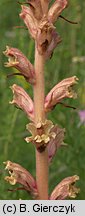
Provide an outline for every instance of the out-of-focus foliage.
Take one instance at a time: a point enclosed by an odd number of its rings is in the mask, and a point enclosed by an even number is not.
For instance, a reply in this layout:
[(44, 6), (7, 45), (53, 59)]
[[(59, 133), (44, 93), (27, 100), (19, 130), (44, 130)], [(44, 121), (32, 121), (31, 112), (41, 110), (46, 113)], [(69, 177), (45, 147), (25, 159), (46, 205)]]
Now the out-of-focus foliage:
[[(50, 167), (49, 183), (50, 192), (58, 182), (64, 178), (72, 175), (76, 174), (80, 176), (80, 180), (78, 184), (81, 190), (79, 195), (78, 195), (77, 199), (85, 199), (85, 126), (83, 125), (79, 126), (78, 110), (85, 109), (85, 61), (77, 61), (75, 62), (72, 60), (75, 56), (81, 58), (79, 57), (85, 56), (85, 1), (75, 0), (69, 0), (69, 7), (64, 11), (62, 15), (73, 21), (78, 21), (78, 25), (72, 25), (59, 18), (56, 26), (58, 31), (63, 39), (61, 44), (57, 48), (54, 53), (51, 60), (47, 62), (45, 67), (46, 87), (46, 94), (56, 83), (64, 78), (75, 75), (79, 78), (79, 83), (76, 88), (78, 95), (78, 100), (67, 100), (64, 102), (78, 109), (74, 110), (58, 105), (48, 116), (53, 122), (58, 124), (66, 128), (66, 132), (65, 141), (68, 145), (68, 147), (61, 148), (58, 152)], [(4, 67), (4, 63), (6, 59), (2, 53), (5, 49), (6, 45), (16, 47), (22, 50), (32, 63), (34, 62), (34, 42), (29, 38), (28, 32), (25, 28), (19, 29), (13, 28), (16, 26), (24, 26), (23, 22), (19, 19), (20, 6), (17, 2), (17, 0), (14, 1), (10, 0), (0, 0), (0, 199), (29, 199), (31, 198), (26, 192), (22, 191), (12, 192), (8, 192), (7, 189), (12, 188), (10, 189), (16, 188), (11, 186), (4, 181), (4, 177), (6, 174), (4, 171), (3, 161), (10, 160), (19, 164), (28, 169), (35, 177), (35, 149), (31, 144), (27, 144), (24, 140), (27, 134), (25, 127), (28, 121), (25, 115), (22, 111), (18, 110), (9, 104), (9, 102), (12, 98), (12, 94), (9, 88), (12, 84), (16, 83), (24, 87), (32, 96), (32, 90), (31, 86), (26, 83), (24, 79), (14, 77), (7, 79), (7, 74), (14, 72), (12, 68), (8, 69)]]

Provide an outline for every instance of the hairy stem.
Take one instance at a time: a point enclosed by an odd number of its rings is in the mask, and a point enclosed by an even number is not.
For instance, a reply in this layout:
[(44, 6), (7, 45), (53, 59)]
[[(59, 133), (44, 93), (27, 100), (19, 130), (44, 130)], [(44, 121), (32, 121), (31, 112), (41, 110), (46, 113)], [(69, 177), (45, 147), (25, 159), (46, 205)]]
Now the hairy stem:
[[(35, 117), (35, 123), (37, 126), (37, 123), (42, 122), (46, 121), (45, 120), (44, 102), (44, 96), (45, 98), (44, 91), (44, 56), (39, 54), (36, 46), (35, 49), (35, 66), (36, 80), (36, 84), (34, 86), (34, 99)], [(36, 178), (38, 190), (39, 198), (41, 200), (47, 200), (48, 198), (48, 158), (47, 149), (44, 149), (46, 150), (41, 153), (36, 150)]]

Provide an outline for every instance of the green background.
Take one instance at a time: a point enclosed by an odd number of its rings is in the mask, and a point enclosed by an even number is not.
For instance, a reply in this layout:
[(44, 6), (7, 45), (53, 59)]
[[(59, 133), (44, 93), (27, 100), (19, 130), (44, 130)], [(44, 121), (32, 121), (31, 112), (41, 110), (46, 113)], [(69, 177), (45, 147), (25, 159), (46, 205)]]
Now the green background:
[[(56, 25), (57, 31), (62, 37), (62, 43), (56, 48), (52, 59), (47, 62), (45, 66), (45, 77), (46, 93), (57, 83), (64, 78), (69, 77), (75, 75), (79, 78), (79, 82), (76, 89), (78, 96), (77, 100), (69, 99), (64, 102), (68, 104), (77, 108), (76, 110), (57, 105), (54, 111), (48, 115), (48, 118), (52, 120), (54, 124), (57, 123), (62, 127), (66, 128), (65, 143), (67, 143), (68, 147), (59, 149), (50, 167), (49, 174), (49, 194), (56, 185), (56, 184), (60, 182), (63, 178), (77, 174), (81, 178), (77, 184), (80, 189), (80, 193), (76, 199), (85, 199), (85, 126), (83, 125), (79, 126), (80, 118), (79, 120), (78, 111), (85, 108), (85, 62), (79, 62), (73, 63), (72, 58), (76, 56), (78, 57), (85, 56), (85, 1), (75, 0), (69, 0), (69, 7), (61, 14), (73, 21), (78, 21), (78, 25), (72, 25), (59, 18)], [(4, 62), (8, 61), (2, 52), (5, 50), (6, 45), (12, 46), (22, 50), (32, 63), (34, 62), (34, 42), (30, 38), (27, 29), (17, 29), (13, 27), (17, 26), (24, 25), (22, 20), (18, 17), (21, 10), (20, 6), (17, 2), (17, 0), (0, 0), (0, 199), (32, 199), (25, 191), (9, 192), (6, 190), (10, 188), (15, 188), (15, 185), (13, 187), (3, 180), (6, 175), (4, 168), (3, 161), (10, 160), (19, 164), (28, 169), (35, 177), (35, 150), (33, 144), (28, 144), (23, 140), (28, 134), (25, 127), (28, 122), (26, 115), (21, 111), (10, 105), (9, 102), (12, 98), (12, 93), (9, 87), (15, 83), (21, 85), (31, 96), (33, 95), (31, 86), (26, 83), (25, 80), (19, 77), (13, 77), (7, 80), (7, 74), (15, 71), (11, 68), (8, 69), (4, 67)]]

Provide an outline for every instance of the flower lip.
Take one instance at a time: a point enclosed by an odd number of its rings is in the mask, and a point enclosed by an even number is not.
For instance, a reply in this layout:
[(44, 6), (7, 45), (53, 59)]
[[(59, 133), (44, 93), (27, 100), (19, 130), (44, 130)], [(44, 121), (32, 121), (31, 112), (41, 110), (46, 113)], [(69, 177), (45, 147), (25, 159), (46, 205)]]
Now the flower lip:
[(6, 68), (7, 67), (10, 67), (19, 63), (19, 61), (17, 61), (17, 59), (13, 52), (10, 53), (10, 47), (8, 46), (6, 46), (6, 50), (2, 53), (7, 57), (8, 57), (8, 62), (5, 63)]
[(32, 135), (31, 137), (27, 137), (25, 138), (26, 142), (31, 142), (32, 140), (33, 144), (35, 144), (36, 147), (39, 151), (42, 147), (42, 146), (44, 147), (43, 150), (45, 149), (51, 138), (51, 137), (55, 138), (56, 134), (53, 132), (51, 132), (51, 130), (53, 127), (53, 123), (49, 120), (45, 120), (45, 122), (39, 122), (36, 127), (35, 124), (29, 123), (26, 128), (27, 128), (27, 129)]

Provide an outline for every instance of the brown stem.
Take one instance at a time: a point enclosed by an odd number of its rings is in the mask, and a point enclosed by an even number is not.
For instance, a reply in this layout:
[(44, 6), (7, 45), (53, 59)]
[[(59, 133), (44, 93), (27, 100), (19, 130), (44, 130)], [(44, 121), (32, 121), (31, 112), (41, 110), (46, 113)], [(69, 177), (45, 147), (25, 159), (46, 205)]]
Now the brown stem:
[[(36, 46), (35, 49), (35, 66), (36, 80), (36, 84), (34, 86), (34, 100), (35, 118), (35, 123), (37, 126), (37, 123), (45, 121), (44, 101), (44, 68), (44, 56), (39, 54)], [(46, 150), (41, 153), (36, 150), (36, 177), (38, 192), (40, 201), (41, 200), (47, 200), (48, 198), (48, 156), (47, 149), (44, 149)]]

